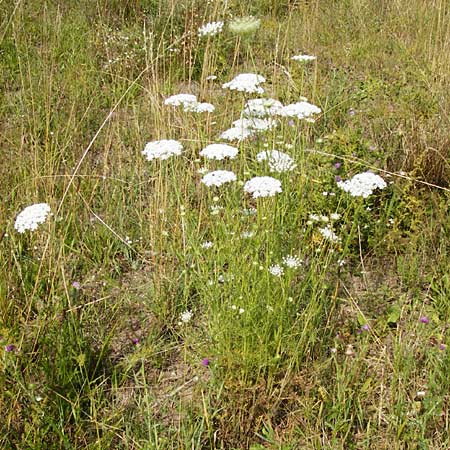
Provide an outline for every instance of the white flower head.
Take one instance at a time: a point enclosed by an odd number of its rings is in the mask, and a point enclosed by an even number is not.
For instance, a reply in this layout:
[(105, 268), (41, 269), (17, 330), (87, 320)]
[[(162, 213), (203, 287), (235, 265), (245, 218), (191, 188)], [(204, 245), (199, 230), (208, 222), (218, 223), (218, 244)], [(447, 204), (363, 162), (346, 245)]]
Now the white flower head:
[(149, 161), (156, 159), (165, 160), (173, 156), (177, 155), (181, 155), (182, 151), (182, 144), (175, 140), (159, 140), (147, 143), (142, 153)]
[(201, 244), (201, 248), (205, 249), (209, 249), (213, 247), (214, 243), (210, 241), (206, 241)]
[(284, 271), (283, 266), (282, 268), (279, 264), (275, 264), (269, 267), (269, 272), (273, 275), (279, 277), (280, 277), (283, 275)]
[(246, 129), (256, 131), (266, 131), (276, 127), (277, 121), (272, 119), (250, 118), (242, 118), (233, 122), (233, 127), (240, 129)]
[(263, 76), (251, 73), (238, 74), (234, 79), (229, 82), (223, 84), (221, 88), (239, 91), (241, 92), (262, 94), (265, 91), (259, 85), (267, 80)]
[(231, 21), (228, 26), (230, 31), (235, 34), (243, 36), (247, 36), (256, 32), (260, 26), (261, 20), (252, 16), (247, 16), (245, 17), (237, 18)]
[(215, 106), (210, 103), (204, 102), (192, 102), (184, 105), (184, 111), (189, 112), (202, 113), (206, 112), (210, 113), (214, 112), (215, 108)]
[(292, 60), (300, 62), (307, 62), (312, 61), (317, 59), (317, 57), (315, 56), (304, 54), (300, 54), (302, 55), (296, 55), (290, 58)]
[(210, 172), (204, 175), (201, 181), (204, 184), (209, 187), (214, 186), (219, 187), (224, 184), (237, 180), (236, 176), (233, 171), (221, 170)]
[(332, 242), (339, 242), (341, 241), (340, 236), (339, 238), (329, 224), (325, 227), (321, 228), (319, 228), (319, 231), (324, 238)]
[(313, 115), (318, 114), (322, 112), (320, 108), (306, 101), (301, 101), (296, 103), (295, 103), (284, 106), (281, 110), (279, 114), (284, 117), (296, 117), (299, 119), (307, 119), (312, 118)]
[(35, 231), (38, 227), (38, 226), (46, 221), (48, 216), (51, 212), (50, 206), (46, 203), (39, 203), (27, 207), (22, 211), (18, 215), (15, 222), (14, 227), (19, 233), (23, 233), (28, 230)]
[(176, 107), (181, 106), (185, 106), (191, 103), (196, 103), (197, 101), (197, 97), (192, 94), (188, 94), (182, 93), (180, 94), (176, 94), (171, 96), (166, 99), (165, 98), (164, 104), (168, 106), (172, 106)]
[(234, 159), (238, 153), (238, 149), (226, 144), (222, 144), (211, 144), (205, 147), (200, 153), (200, 155), (205, 157), (209, 159), (218, 160), (222, 160), (226, 158)]
[(188, 310), (186, 310), (180, 314), (180, 320), (179, 324), (186, 323), (187, 323), (191, 320), (193, 315), (192, 311)]
[(288, 255), (284, 257), (283, 257), (282, 261), (285, 266), (289, 268), (295, 268), (299, 267), (303, 264), (303, 260), (294, 255)]
[(250, 117), (262, 117), (271, 116), (275, 115), (279, 113), (283, 107), (283, 104), (277, 100), (270, 98), (266, 99), (262, 98), (248, 100), (245, 107), (243, 112), (245, 116)]
[(264, 197), (269, 197), (273, 196), (277, 193), (281, 193), (282, 191), (281, 182), (274, 178), (266, 176), (261, 177), (254, 177), (246, 182), (244, 186), (244, 191), (250, 194), (252, 194), (253, 198)]
[(269, 168), (271, 172), (276, 172), (280, 173), (294, 170), (297, 166), (292, 158), (286, 153), (275, 150), (265, 151), (258, 153), (256, 157), (258, 162), (268, 161)]
[(243, 128), (233, 127), (221, 133), (220, 138), (223, 139), (230, 141), (235, 141), (239, 142), (251, 136), (256, 132), (247, 128)]
[(351, 180), (342, 181), (338, 182), (337, 185), (346, 192), (350, 193), (351, 196), (356, 197), (362, 196), (360, 197), (366, 198), (373, 193), (374, 189), (384, 189), (387, 185), (385, 181), (378, 175), (371, 172), (366, 172), (355, 175)]
[(213, 22), (207, 23), (201, 26), (198, 30), (198, 36), (202, 37), (205, 36), (213, 36), (221, 32), (222, 32), (224, 23), (221, 21), (217, 21), (219, 22)]

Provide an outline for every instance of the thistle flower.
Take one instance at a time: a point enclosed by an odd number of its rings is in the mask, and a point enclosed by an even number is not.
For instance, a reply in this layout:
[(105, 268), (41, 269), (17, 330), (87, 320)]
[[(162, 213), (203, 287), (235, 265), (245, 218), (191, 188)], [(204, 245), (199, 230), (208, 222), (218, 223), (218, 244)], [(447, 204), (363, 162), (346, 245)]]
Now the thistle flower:
[(37, 229), (39, 224), (44, 223), (51, 212), (50, 206), (46, 203), (39, 203), (27, 207), (21, 212), (18, 215), (15, 222), (14, 227), (19, 233), (23, 233), (27, 230), (33, 231)]
[(384, 189), (387, 185), (385, 181), (380, 176), (375, 174), (371, 172), (365, 172), (356, 175), (349, 180), (343, 181), (338, 181), (337, 185), (346, 192), (350, 193), (351, 196), (356, 197), (360, 197), (366, 198), (373, 193), (374, 189)]
[(276, 172), (280, 173), (294, 170), (297, 166), (292, 158), (288, 154), (275, 150), (265, 151), (258, 153), (256, 157), (258, 162), (268, 161), (269, 168), (271, 172)]
[(265, 92), (259, 85), (267, 80), (263, 76), (251, 73), (244, 73), (238, 75), (231, 81), (223, 84), (222, 87), (224, 89), (236, 90), (237, 91), (249, 93), (256, 93), (261, 94)]
[(246, 182), (244, 186), (244, 191), (248, 193), (252, 194), (253, 198), (264, 197), (269, 197), (273, 196), (277, 193), (281, 193), (282, 191), (281, 182), (274, 178), (266, 176), (261, 177), (254, 177)]
[(209, 187), (214, 186), (219, 187), (223, 184), (238, 180), (237, 179), (236, 176), (232, 171), (222, 170), (218, 170), (216, 171), (210, 172), (203, 176), (201, 182)]
[(198, 36), (200, 37), (209, 36), (213, 36), (221, 32), (222, 32), (224, 23), (220, 21), (216, 22), (213, 22), (207, 23), (201, 26), (198, 30)]
[(147, 143), (142, 153), (149, 161), (156, 159), (165, 160), (173, 156), (182, 154), (182, 144), (175, 140), (160, 140)]
[(245, 16), (247, 17), (237, 18), (233, 20), (229, 23), (228, 27), (231, 32), (240, 36), (248, 36), (256, 32), (260, 26), (261, 22), (260, 20), (252, 16)]
[(200, 153), (200, 155), (205, 157), (209, 159), (218, 160), (222, 160), (226, 158), (234, 159), (238, 153), (238, 149), (229, 145), (225, 144), (210, 144), (203, 149)]

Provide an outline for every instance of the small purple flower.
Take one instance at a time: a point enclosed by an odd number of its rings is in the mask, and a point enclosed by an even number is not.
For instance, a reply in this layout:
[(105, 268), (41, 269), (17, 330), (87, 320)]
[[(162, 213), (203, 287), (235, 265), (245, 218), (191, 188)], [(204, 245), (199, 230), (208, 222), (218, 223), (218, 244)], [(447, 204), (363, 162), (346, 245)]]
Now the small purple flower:
[(81, 284), (77, 281), (73, 281), (72, 283), (72, 287), (77, 290), (81, 289)]
[(295, 124), (294, 119), (293, 121), (292, 119), (288, 121), (288, 123), (291, 127), (295, 126)]
[(336, 182), (341, 182), (342, 180), (342, 179), (338, 174), (335, 178)]
[(446, 348), (446, 344), (442, 343), (439, 345), (439, 349), (442, 351), (444, 351)]
[(206, 358), (202, 359), (202, 360), (201, 364), (206, 367), (209, 366), (210, 362), (211, 361), (207, 358)]
[(350, 116), (354, 116), (355, 114), (355, 110), (352, 108), (350, 108), (348, 112), (348, 113)]
[(132, 342), (134, 345), (138, 345), (140, 341), (139, 342), (139, 338), (134, 338), (133, 337)]
[(424, 316), (420, 317), (419, 321), (422, 323), (427, 324), (431, 321), (430, 320), (427, 316)]
[(340, 162), (336, 162), (335, 164), (334, 162), (334, 166), (337, 170), (338, 169), (341, 167), (341, 163)]
[(16, 346), (12, 344), (8, 344), (5, 348), (6, 353), (7, 352), (11, 352), (15, 351), (16, 347)]

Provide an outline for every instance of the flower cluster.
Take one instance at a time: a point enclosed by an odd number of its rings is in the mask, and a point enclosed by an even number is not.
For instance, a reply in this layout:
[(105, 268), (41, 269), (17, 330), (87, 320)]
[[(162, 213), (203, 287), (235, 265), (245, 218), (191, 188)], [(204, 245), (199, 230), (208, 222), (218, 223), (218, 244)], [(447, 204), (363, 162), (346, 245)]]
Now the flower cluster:
[(340, 181), (336, 184), (346, 192), (350, 193), (351, 196), (356, 197), (360, 197), (366, 198), (373, 193), (374, 189), (384, 189), (387, 185), (385, 181), (380, 176), (375, 174), (371, 172), (365, 172), (356, 175), (349, 180), (345, 181)]
[(263, 76), (251, 73), (244, 73), (238, 75), (231, 81), (223, 84), (221, 88), (227, 89), (234, 90), (242, 92), (251, 93), (256, 93), (260, 94), (264, 93), (263, 87), (258, 86), (266, 81), (266, 80)]
[(233, 122), (233, 128), (246, 129), (260, 132), (261, 131), (266, 131), (276, 127), (277, 123), (276, 121), (272, 119), (250, 118), (242, 118)]
[(243, 36), (247, 36), (257, 31), (260, 26), (260, 20), (252, 16), (245, 16), (247, 17), (237, 18), (229, 23), (229, 29), (232, 33)]
[(164, 104), (168, 106), (175, 106), (173, 107), (183, 106), (184, 111), (189, 112), (201, 113), (206, 112), (212, 113), (215, 109), (214, 105), (210, 103), (202, 102), (198, 102), (196, 96), (192, 94), (176, 94), (169, 97), (165, 100)]
[(317, 59), (317, 57), (315, 56), (304, 54), (300, 54), (302, 55), (296, 55), (290, 58), (292, 60), (300, 62), (307, 62), (312, 61)]
[(214, 186), (219, 187), (223, 184), (238, 180), (237, 179), (236, 176), (232, 171), (222, 170), (218, 170), (216, 171), (210, 172), (203, 176), (201, 182), (209, 187)]
[(279, 114), (285, 117), (295, 117), (299, 119), (311, 119), (313, 115), (321, 113), (321, 109), (315, 105), (312, 104), (306, 101), (301, 101), (296, 103), (295, 103), (284, 106), (281, 110)]
[(269, 197), (273, 196), (277, 193), (281, 193), (282, 191), (281, 182), (274, 178), (266, 176), (260, 177), (254, 177), (246, 182), (244, 186), (244, 191), (250, 194), (255, 198), (262, 197)]
[(232, 141), (237, 141), (239, 142), (251, 136), (256, 132), (247, 128), (236, 127), (232, 127), (225, 131), (220, 134), (220, 138), (225, 140)]
[(281, 109), (283, 108), (283, 104), (277, 100), (270, 98), (266, 99), (260, 98), (248, 100), (245, 107), (243, 112), (245, 116), (250, 117), (260, 117), (273, 116), (280, 113)]
[(271, 172), (276, 172), (280, 173), (294, 170), (297, 166), (292, 158), (288, 154), (275, 150), (269, 151), (264, 151), (257, 154), (256, 158), (258, 162), (268, 161), (269, 168)]
[(198, 30), (198, 36), (200, 37), (209, 36), (213, 36), (221, 32), (222, 32), (224, 24), (221, 20), (217, 22), (213, 22), (207, 23), (201, 26)]
[(46, 203), (39, 203), (27, 207), (21, 212), (18, 215), (15, 222), (14, 227), (19, 233), (23, 233), (28, 230), (35, 231), (38, 227), (38, 226), (46, 221), (48, 216), (51, 212), (50, 206)]
[(319, 227), (319, 230), (320, 234), (327, 240), (331, 241), (332, 242), (339, 242), (341, 241), (340, 237), (336, 235), (336, 234), (330, 225), (328, 225), (320, 229)]
[(200, 155), (205, 157), (209, 159), (218, 160), (222, 160), (226, 158), (234, 159), (238, 153), (238, 149), (229, 145), (225, 144), (210, 144), (203, 149), (200, 153)]
[(165, 160), (173, 156), (181, 155), (183, 149), (182, 144), (175, 140), (160, 140), (147, 143), (142, 153), (149, 161), (156, 159)]

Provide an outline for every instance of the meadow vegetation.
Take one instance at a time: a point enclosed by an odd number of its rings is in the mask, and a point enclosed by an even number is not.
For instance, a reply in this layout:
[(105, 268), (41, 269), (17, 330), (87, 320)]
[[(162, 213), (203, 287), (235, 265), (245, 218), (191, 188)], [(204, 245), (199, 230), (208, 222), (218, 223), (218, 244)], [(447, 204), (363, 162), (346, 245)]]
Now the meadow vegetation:
[[(5, 0), (0, 2), (0, 155), (0, 411), (0, 448), (11, 449), (450, 449), (450, 337), (448, 333), (450, 313), (450, 185), (450, 6), (446, 0), (227, 0), (81, 0), (74, 2)], [(273, 97), (286, 106), (304, 98), (321, 110), (312, 120), (276, 116), (276, 125), (235, 143), (218, 138), (239, 118), (248, 99)], [(370, 170), (387, 184), (363, 199), (342, 190), (342, 182)], [(46, 202), (53, 213), (33, 231), (17, 232), (14, 221), (26, 206)], [(221, 88), (242, 72), (264, 76), (262, 96)], [(181, 155), (149, 160), (142, 153), (148, 141), (177, 140), (183, 147)], [(215, 111), (199, 113), (164, 104), (167, 98), (184, 92), (215, 106)], [(282, 191), (261, 199), (246, 191), (252, 176), (279, 179)], [(199, 154), (207, 145), (221, 142), (239, 149), (234, 158), (213, 161)], [(276, 149), (292, 157), (287, 170), (275, 174), (265, 152)], [(232, 171), (237, 179), (216, 187), (201, 182), (207, 171)], [(234, 19), (252, 15), (260, 21), (245, 36), (228, 28)], [(198, 36), (199, 27), (218, 20), (225, 23), (218, 34)], [(293, 55), (316, 55), (316, 60), (295, 61)]]

